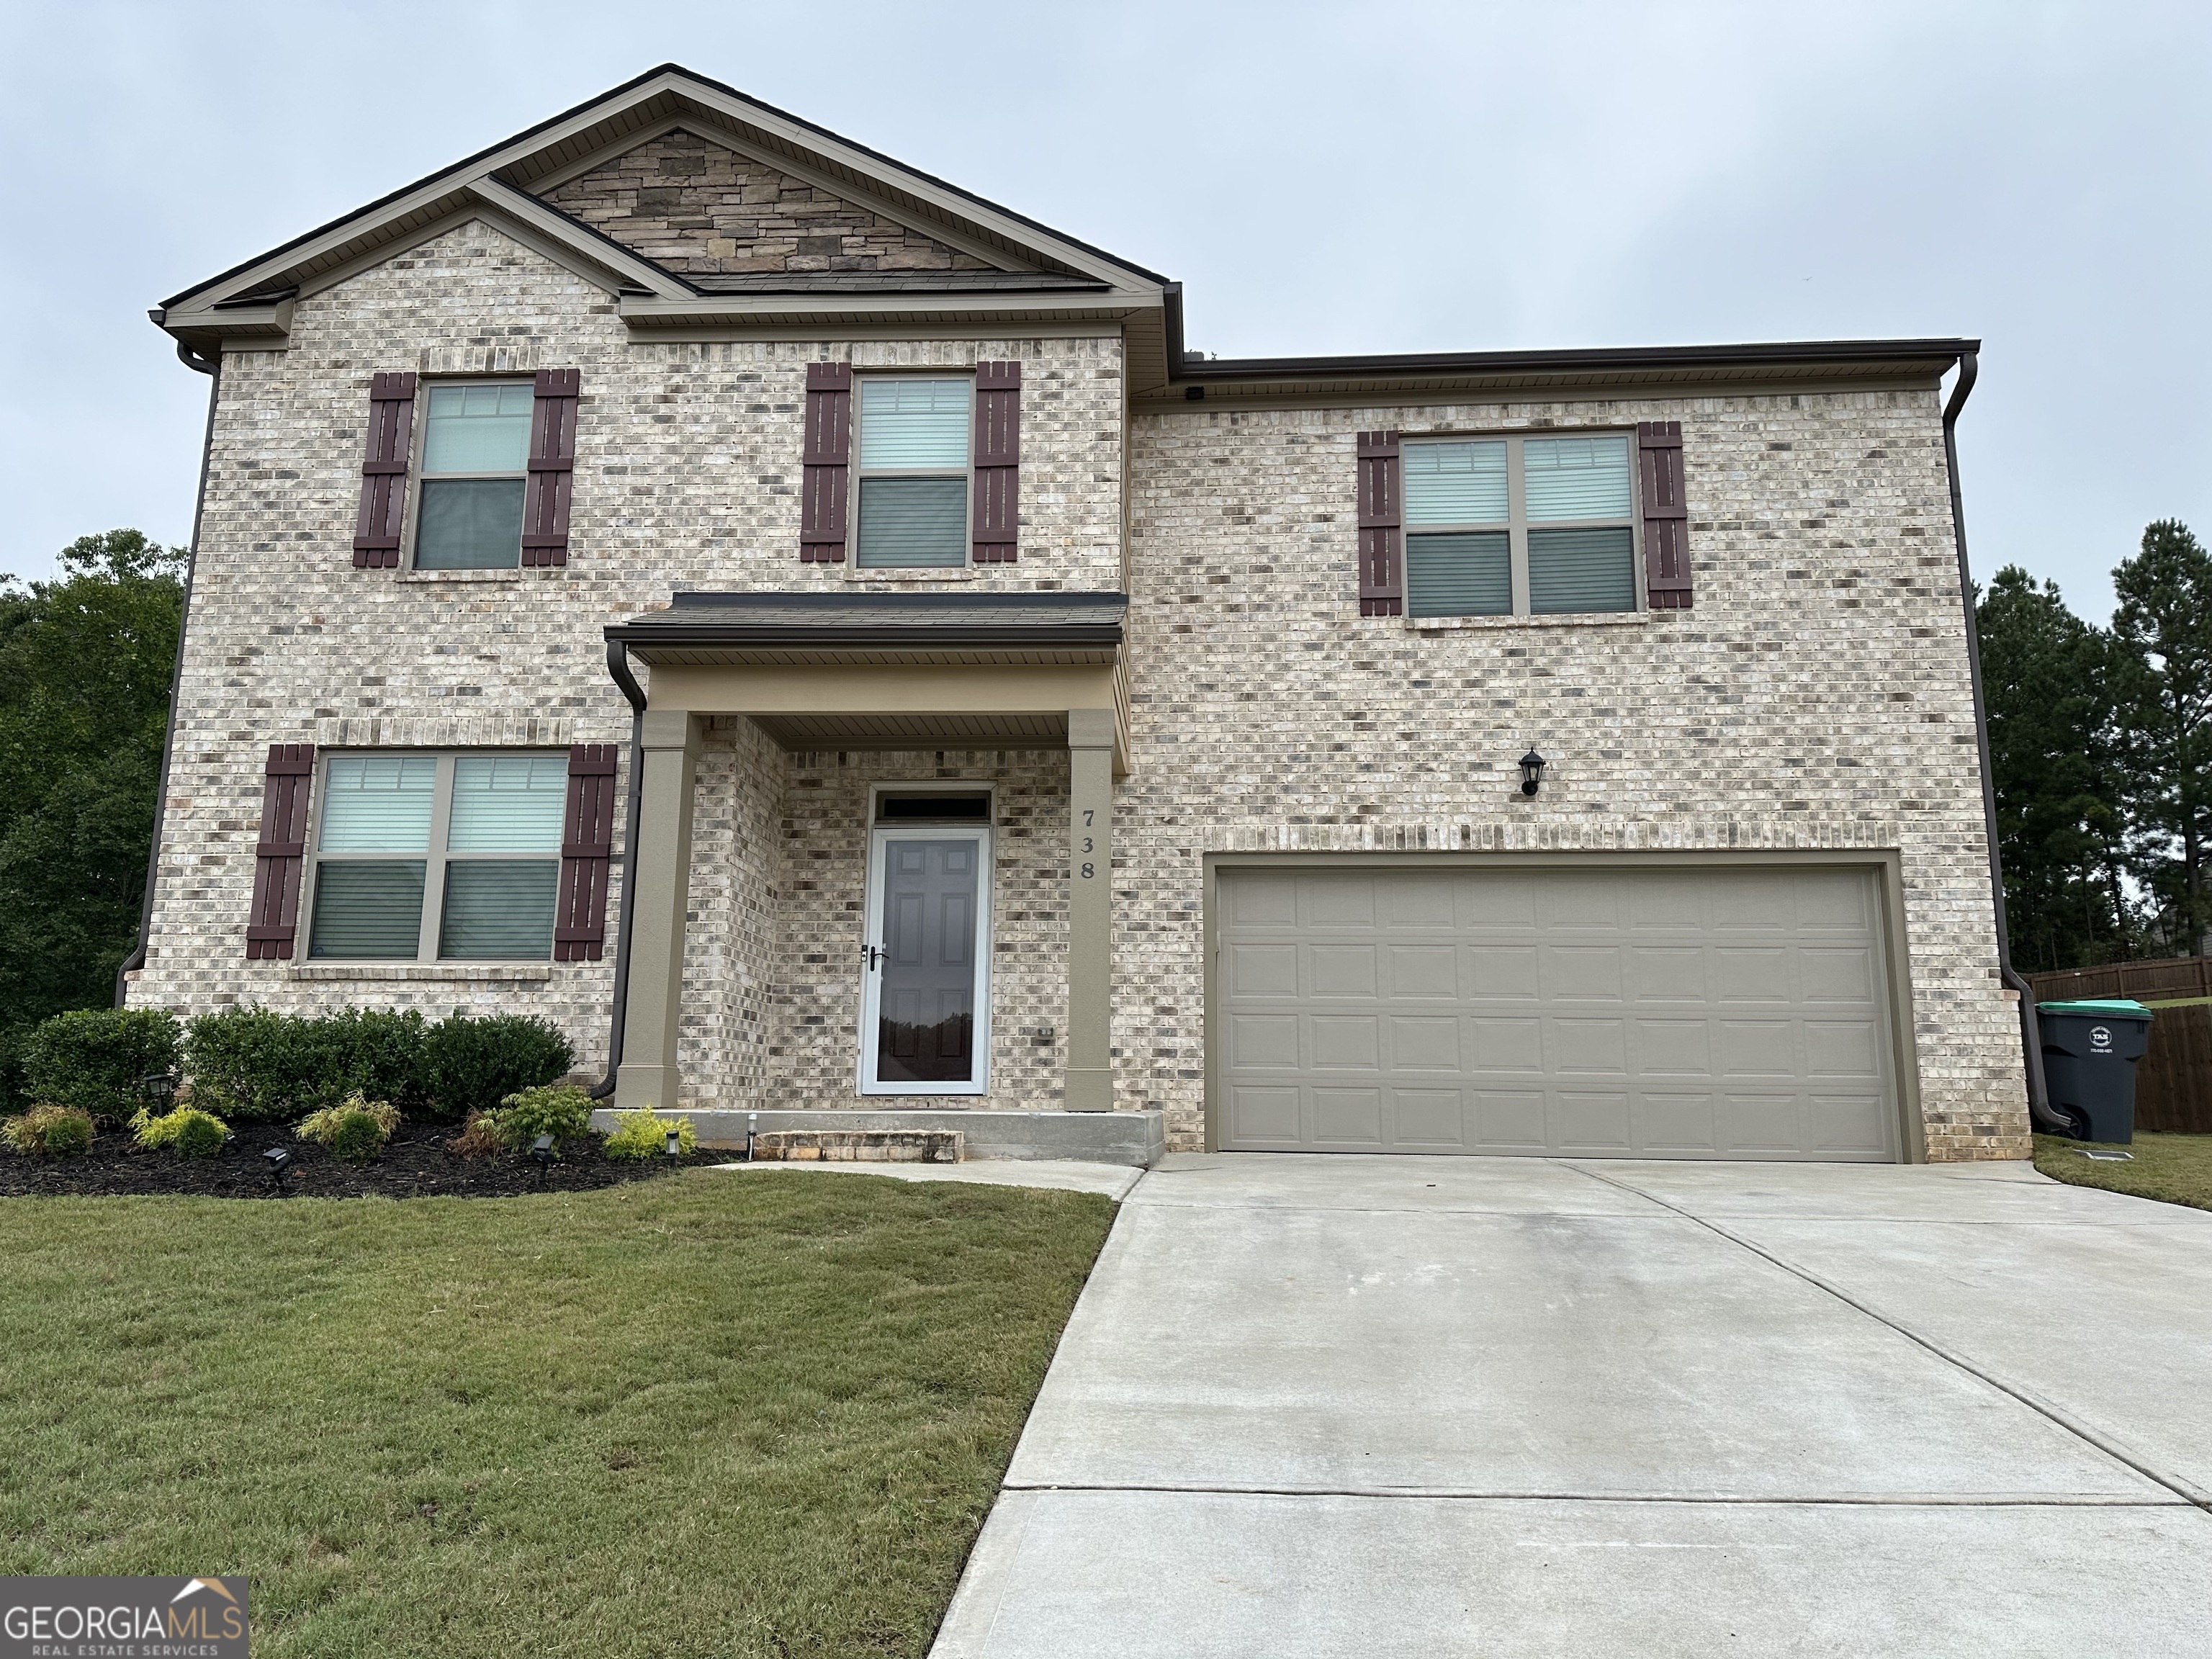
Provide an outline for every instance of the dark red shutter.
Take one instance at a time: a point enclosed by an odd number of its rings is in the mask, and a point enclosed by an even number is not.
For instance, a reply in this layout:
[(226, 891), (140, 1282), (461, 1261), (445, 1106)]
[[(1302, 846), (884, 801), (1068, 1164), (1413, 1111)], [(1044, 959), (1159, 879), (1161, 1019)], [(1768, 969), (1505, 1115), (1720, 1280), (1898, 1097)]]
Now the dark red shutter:
[(1640, 422), (1638, 430), (1646, 587), (1650, 609), (1692, 609), (1692, 579), (1688, 547), (1681, 430), (1680, 422)]
[(981, 362), (976, 368), (973, 466), (974, 470), (972, 519), (973, 558), (975, 563), (1016, 562), (1018, 556), (1018, 477), (1021, 365), (1018, 362)]
[(850, 363), (809, 363), (806, 385), (803, 465), (801, 557), (806, 562), (843, 562), (846, 556), (848, 475), (850, 452), (852, 374)]
[(289, 960), (294, 955), (307, 822), (314, 768), (314, 747), (303, 744), (271, 744), (264, 768), (264, 795), (253, 892), (247, 930), (246, 956), (249, 960)]
[(577, 368), (541, 370), (535, 375), (533, 415), (523, 526), (521, 562), (525, 566), (562, 566), (568, 562), (570, 506), (580, 378)]
[(1384, 617), (1402, 615), (1401, 447), (1397, 431), (1358, 433), (1357, 441), (1358, 477), (1359, 593), (1362, 617)]
[(617, 749), (614, 744), (580, 744), (571, 746), (554, 939), (554, 959), (565, 962), (601, 959), (612, 850)]
[(397, 568), (411, 445), (411, 428), (418, 375), (410, 373), (378, 373), (373, 379), (362, 499), (354, 544), (355, 568)]

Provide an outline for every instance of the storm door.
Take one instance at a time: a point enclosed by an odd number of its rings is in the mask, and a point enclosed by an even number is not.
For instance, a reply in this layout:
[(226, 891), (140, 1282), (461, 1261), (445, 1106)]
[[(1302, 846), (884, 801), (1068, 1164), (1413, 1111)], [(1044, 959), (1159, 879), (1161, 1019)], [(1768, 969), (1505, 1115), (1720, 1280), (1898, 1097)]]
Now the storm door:
[(872, 831), (866, 932), (860, 1090), (863, 1094), (947, 1095), (986, 1093), (988, 1046), (989, 831), (981, 826), (916, 825), (877, 828)]

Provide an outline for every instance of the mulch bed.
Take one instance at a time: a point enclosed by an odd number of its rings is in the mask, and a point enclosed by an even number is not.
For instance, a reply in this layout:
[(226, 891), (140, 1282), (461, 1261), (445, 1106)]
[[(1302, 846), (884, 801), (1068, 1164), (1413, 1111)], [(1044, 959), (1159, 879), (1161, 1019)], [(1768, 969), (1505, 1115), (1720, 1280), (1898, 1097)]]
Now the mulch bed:
[(323, 1146), (295, 1139), (291, 1124), (240, 1125), (231, 1143), (212, 1158), (185, 1159), (167, 1150), (141, 1151), (122, 1127), (102, 1128), (83, 1157), (30, 1158), (0, 1150), (0, 1196), (175, 1194), (248, 1199), (276, 1196), (261, 1154), (270, 1146), (283, 1146), (294, 1154), (284, 1183), (289, 1197), (513, 1197), (540, 1191), (574, 1192), (655, 1178), (677, 1169), (728, 1162), (743, 1153), (720, 1147), (673, 1158), (660, 1156), (641, 1162), (614, 1162), (602, 1156), (596, 1135), (569, 1141), (539, 1182), (538, 1165), (526, 1154), (503, 1153), (491, 1158), (465, 1159), (445, 1150), (459, 1125), (403, 1122), (377, 1160), (358, 1164), (337, 1159)]

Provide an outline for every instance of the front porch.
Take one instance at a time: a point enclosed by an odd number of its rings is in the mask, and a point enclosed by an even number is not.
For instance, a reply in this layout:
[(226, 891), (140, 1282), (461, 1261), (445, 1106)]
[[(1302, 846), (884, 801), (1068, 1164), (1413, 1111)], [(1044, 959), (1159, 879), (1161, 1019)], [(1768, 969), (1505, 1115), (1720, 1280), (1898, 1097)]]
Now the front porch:
[(717, 1139), (744, 1139), (740, 1115), (775, 1113), (777, 1127), (823, 1127), (830, 1113), (887, 1121), (957, 1116), (981, 1145), (1033, 1144), (1031, 1156), (1115, 1155), (1125, 1136), (1049, 1127), (1036, 1117), (1112, 1111), (1110, 883), (1114, 781), (1127, 757), (1120, 594), (679, 594), (670, 609), (608, 628), (611, 670), (630, 690), (642, 665), (631, 888), (617, 963), (623, 1047), (613, 1106), (682, 1107)]

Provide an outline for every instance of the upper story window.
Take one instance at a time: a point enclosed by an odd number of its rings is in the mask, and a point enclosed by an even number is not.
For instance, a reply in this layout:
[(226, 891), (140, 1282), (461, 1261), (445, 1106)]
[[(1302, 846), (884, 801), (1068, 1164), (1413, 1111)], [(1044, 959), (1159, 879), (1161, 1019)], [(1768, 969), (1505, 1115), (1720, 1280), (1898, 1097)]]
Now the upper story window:
[(565, 754), (381, 754), (331, 755), (325, 764), (313, 871), (309, 957), (329, 960), (545, 960), (551, 953), (569, 762)]
[(968, 563), (973, 387), (967, 379), (885, 378), (860, 380), (857, 401), (856, 564), (860, 568), (956, 567)]
[(513, 568), (520, 564), (533, 396), (531, 382), (435, 384), (428, 390), (413, 562), (421, 569)]
[(1634, 449), (1630, 434), (1603, 434), (1566, 437), (1509, 436), (1479, 440), (1407, 441), (1403, 450), (1406, 611), (1411, 617), (1635, 611), (1639, 605), (1635, 559)]

